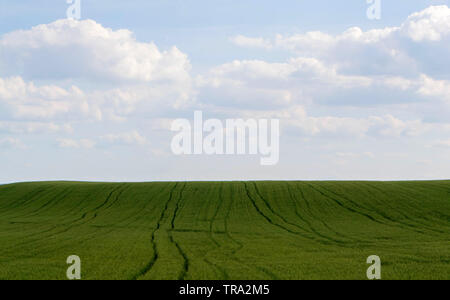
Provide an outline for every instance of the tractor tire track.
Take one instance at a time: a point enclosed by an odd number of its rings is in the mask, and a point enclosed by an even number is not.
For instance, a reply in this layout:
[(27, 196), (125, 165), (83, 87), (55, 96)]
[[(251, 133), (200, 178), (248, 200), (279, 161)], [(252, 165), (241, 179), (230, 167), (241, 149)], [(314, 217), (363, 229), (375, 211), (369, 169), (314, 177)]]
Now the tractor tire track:
[[(431, 218), (426, 218), (426, 214), (425, 216), (421, 210), (416, 206), (411, 205), (408, 203), (411, 198), (411, 190), (409, 189), (405, 186), (402, 185), (398, 187), (398, 193), (401, 198), (407, 200), (403, 204), (403, 205), (408, 207), (413, 211), (417, 212), (416, 216), (425, 221), (431, 222), (434, 224), (437, 222), (439, 222), (446, 227), (449, 227), (450, 225), (448, 222), (449, 218), (450, 220), (450, 215), (446, 215), (439, 212), (434, 212), (434, 217), (430, 219)], [(449, 200), (450, 198), (450, 191), (446, 190), (447, 194)], [(426, 189), (423, 193), (427, 193)], [(441, 232), (446, 234), (449, 232)], [(444, 216), (444, 218), (441, 217)], [(417, 188), (418, 189), (421, 187)]]
[[(221, 182), (218, 196), (219, 194), (219, 205), (217, 205), (216, 209), (214, 213), (214, 214), (210, 220), (209, 231), (209, 236), (211, 241), (215, 244), (216, 248), (216, 249), (220, 249), (222, 246), (216, 241), (214, 237), (213, 226), (219, 212), (223, 205), (223, 196), (222, 198), (224, 184), (222, 183)], [(211, 266), (217, 270), (222, 275), (225, 280), (229, 278), (229, 277), (224, 268), (222, 268), (208, 260), (207, 255), (213, 250), (210, 250), (205, 253), (205, 256), (204, 261)]]
[(213, 267), (216, 270), (216, 274), (217, 273), (221, 274), (222, 278), (219, 279), (223, 280), (229, 280), (229, 276), (224, 268), (221, 267), (216, 264), (215, 264), (206, 258), (203, 260), (209, 265)]
[[(130, 217), (123, 219), (120, 221), (122, 225), (120, 226), (102, 226), (90, 225), (94, 227), (98, 227), (101, 229), (108, 228), (110, 229), (105, 232), (97, 232), (91, 235), (90, 237), (84, 238), (79, 241), (79, 245), (88, 241), (96, 239), (100, 235), (103, 237), (107, 234), (117, 231), (118, 228), (126, 228), (128, 229), (132, 226), (129, 226), (135, 223), (140, 219), (135, 217), (131, 216)], [(146, 213), (144, 211), (151, 201), (147, 202), (145, 202), (142, 208), (138, 210), (143, 214), (137, 214), (141, 216)], [(119, 196), (128, 188), (123, 188), (116, 197), (117, 198), (121, 197)], [(160, 194), (164, 193), (165, 189), (164, 188), (158, 193), (156, 193), (155, 197), (159, 196)], [(46, 252), (42, 249), (40, 249), (41, 253), (42, 251)], [(124, 221), (128, 221), (128, 222), (123, 224)], [(61, 249), (63, 249), (63, 246), (61, 246)], [(117, 202), (118, 198), (117, 200), (113, 202)], [(130, 221), (128, 220), (133, 219)]]
[(62, 191), (53, 197), (51, 197), (49, 201), (48, 201), (40, 207), (33, 211), (23, 215), (17, 216), (17, 218), (27, 217), (31, 217), (36, 215), (50, 205), (53, 204), (53, 206), (57, 204), (62, 199), (66, 196), (70, 195), (70, 192), (71, 188), (69, 187), (70, 188), (66, 188)]
[[(243, 261), (237, 257), (237, 252), (244, 248), (244, 244), (242, 243), (231, 235), (228, 225), (228, 221), (232, 210), (233, 205), (235, 201), (234, 197), (231, 197), (230, 204), (228, 207), (227, 213), (225, 217), (224, 224), (225, 232), (227, 237), (233, 242), (237, 245), (237, 248), (233, 249), (231, 253), (231, 255), (234, 259), (237, 262), (248, 267), (248, 268), (256, 270), (262, 273), (272, 280), (277, 280), (278, 278), (275, 274), (268, 270), (262, 267), (258, 266), (250, 265), (244, 261)], [(218, 195), (223, 199), (223, 194)]]
[[(114, 192), (120, 189), (122, 185), (121, 185), (111, 191), (106, 198), (106, 200), (99, 206), (89, 211), (84, 213), (81, 217), (69, 222), (61, 224), (55, 225), (48, 229), (40, 232), (36, 232), (26, 236), (22, 237), (22, 239), (39, 235), (40, 238), (32, 240), (28, 240), (18, 244), (15, 244), (13, 247), (29, 245), (37, 241), (41, 241), (46, 240), (67, 232), (73, 228), (78, 226), (85, 225), (96, 217), (87, 220), (79, 224), (75, 224), (84, 220), (88, 213), (92, 213), (96, 211), (102, 207), (109, 202)], [(64, 229), (53, 233), (49, 233), (56, 229), (62, 227), (67, 227)], [(45, 235), (42, 238), (42, 234), (47, 234)]]
[[(234, 255), (240, 250), (244, 247), (242, 243), (232, 237), (229, 230), (228, 223), (233, 205), (234, 203), (234, 199), (235, 198), (231, 197), (230, 204), (227, 211), (224, 222), (224, 226), (225, 232), (229, 239), (235, 243), (238, 247), (239, 248), (234, 249), (232, 253)], [(223, 196), (222, 194), (218, 196), (221, 197), (223, 202)]]
[[(407, 211), (417, 212), (416, 218), (412, 218), (408, 215), (404, 213), (402, 209), (393, 207), (389, 201), (381, 201), (383, 204), (399, 214), (405, 219), (411, 222), (410, 226), (417, 228), (423, 228), (436, 233), (444, 234), (448, 234), (448, 232), (442, 231), (431, 226), (426, 222), (432, 222), (434, 225), (437, 222), (444, 226), (448, 227), (450, 225), (446, 222), (444, 222), (439, 218), (430, 219), (424, 217), (422, 213), (415, 207), (411, 205), (406, 201), (402, 202), (402, 205), (407, 208)], [(389, 196), (388, 192), (374, 185), (370, 184), (365, 184), (365, 187), (370, 188), (377, 191), (382, 194)], [(405, 196), (401, 196), (402, 199), (409, 200), (407, 192)], [(397, 196), (399, 196), (399, 188), (397, 188)], [(414, 226), (413, 224), (418, 224), (418, 226)], [(381, 198), (374, 198), (375, 199), (383, 199)], [(424, 221), (418, 221), (422, 219)], [(404, 223), (405, 225), (408, 223)]]
[[(358, 214), (367, 218), (377, 223), (387, 226), (395, 228), (400, 228), (404, 230), (413, 231), (427, 236), (427, 233), (409, 224), (401, 222), (390, 217), (384, 214), (377, 210), (373, 211), (382, 217), (383, 221), (376, 219), (367, 213), (360, 211), (354, 209), (345, 205), (334, 197), (326, 194), (319, 189), (314, 187), (310, 185), (313, 189), (320, 193), (323, 196), (335, 202), (342, 207), (353, 213)], [(323, 189), (328, 192), (345, 200), (355, 205), (360, 209), (369, 210), (356, 204), (351, 200), (325, 188), (321, 187)]]
[(244, 182), (244, 184), (247, 196), (250, 200), (252, 204), (255, 209), (267, 222), (276, 227), (291, 234), (302, 237), (302, 238), (315, 241), (324, 244), (329, 245), (330, 243), (325, 241), (319, 240), (316, 237), (312, 236), (305, 235), (299, 232), (291, 230), (292, 229), (287, 228), (287, 227), (277, 223), (268, 216), (260, 209), (256, 203), (255, 199), (252, 197), (250, 191), (246, 182)]
[[(98, 218), (97, 217), (101, 210), (102, 209), (102, 211), (105, 211), (110, 208), (118, 202), (120, 197), (126, 190), (130, 188), (129, 186), (126, 186), (118, 192), (116, 196), (114, 201), (111, 202), (109, 201), (103, 205), (98, 209), (94, 212), (94, 216), (90, 219), (92, 220), (96, 218)], [(105, 207), (104, 209), (101, 208)], [(109, 206), (106, 206), (107, 205)]]
[(210, 220), (209, 230), (210, 234), (210, 238), (212, 241), (216, 246), (217, 247), (221, 247), (220, 243), (219, 243), (214, 239), (213, 232), (213, 227), (217, 217), (223, 205), (223, 196), (222, 198), (223, 190), (223, 183), (220, 184), (219, 195), (219, 204), (218, 204), (214, 213), (214, 214)]
[[(16, 216), (12, 219), (28, 217), (32, 217), (38, 215), (39, 211), (41, 211), (53, 203), (53, 207), (56, 203), (60, 202), (63, 197), (69, 195), (70, 193), (71, 192), (67, 192), (72, 188), (68, 187), (70, 188), (66, 188), (61, 192), (53, 197), (43, 205), (41, 207), (37, 208), (31, 212), (29, 212), (19, 216)], [(17, 223), (21, 223), (19, 222), (11, 222), (11, 224)], [(34, 234), (30, 234), (29, 236), (34, 236)], [(24, 237), (20, 237), (21, 241)], [(43, 232), (47, 232), (46, 230)], [(43, 233), (42, 232), (38, 232), (41, 233)]]
[[(310, 213), (313, 218), (318, 221), (326, 228), (338, 236), (339, 236), (346, 239), (350, 239), (350, 241), (345, 241), (336, 239), (325, 235), (317, 231), (308, 220), (301, 215), (299, 211), (298, 204), (297, 200), (292, 193), (292, 191), (289, 185), (288, 184), (287, 188), (289, 196), (295, 207), (295, 213), (298, 218), (306, 224), (309, 228), (311, 233), (316, 235), (320, 238), (327, 240), (334, 243), (348, 244), (348, 243), (357, 241), (358, 242), (364, 242), (360, 240), (356, 240), (346, 236), (342, 235), (339, 233), (331, 229), (322, 219), (312, 216), (311, 211)], [(302, 197), (305, 201), (306, 202), (307, 202), (304, 197), (303, 191), (301, 191)]]
[(295, 223), (289, 221), (283, 216), (279, 213), (274, 210), (272, 206), (266, 198), (262, 196), (262, 195), (256, 183), (257, 182), (253, 182), (253, 185), (255, 189), (255, 191), (257, 195), (265, 204), (272, 214), (278, 217), (279, 218), (285, 223), (292, 226), (297, 228), (308, 233), (310, 233), (302, 227)]
[(152, 246), (153, 251), (153, 255), (151, 259), (147, 265), (139, 272), (134, 276), (133, 275), (132, 280), (137, 280), (142, 277), (149, 273), (155, 264), (159, 257), (156, 240), (156, 233), (160, 230), (162, 223), (163, 220), (168, 209), (170, 203), (173, 197), (174, 192), (178, 185), (178, 181), (169, 192), (169, 197), (165, 204), (163, 209), (158, 220), (155, 228), (152, 232), (150, 241)]
[(295, 185), (295, 189), (299, 192), (300, 196), (304, 201), (306, 205), (307, 209), (307, 211), (309, 214), (313, 219), (318, 221), (326, 228), (331, 232), (343, 238), (348, 239), (359, 242), (366, 242), (361, 240), (356, 240), (349, 236), (340, 233), (335, 230), (323, 220), (319, 217), (315, 216), (311, 207), (311, 205), (305, 194), (303, 190), (299, 185)]
[[(183, 250), (178, 242), (176, 242), (173, 236), (173, 231), (169, 231), (168, 233), (170, 242), (174, 244), (183, 260), (183, 267), (178, 278), (178, 280), (184, 280), (186, 276), (189, 271), (189, 265), (190, 263), (188, 258), (186, 254)], [(171, 230), (175, 230), (175, 221), (178, 215), (178, 214), (180, 207), (180, 202), (182, 201), (183, 197), (183, 192), (187, 184), (188, 183), (184, 183), (184, 184), (180, 189), (179, 196), (176, 202), (176, 206), (171, 221)]]
[(7, 205), (4, 207), (2, 207), (0, 211), (3, 211), (3, 213), (0, 213), (0, 215), (6, 215), (6, 214), (11, 212), (11, 210), (24, 205), (27, 203), (31, 202), (32, 200), (40, 194), (48, 190), (48, 189), (46, 186), (45, 188), (41, 188), (37, 190), (33, 191), (29, 193), (22, 197), (24, 198), (22, 202), (16, 203), (18, 202), (12, 202)]
[[(380, 224), (392, 227), (402, 228), (402, 229), (414, 231), (418, 233), (426, 235), (427, 233), (423, 231), (418, 229), (418, 227), (413, 226), (409, 224), (394, 219), (379, 211), (380, 210), (373, 209), (373, 211), (380, 216), (383, 220), (387, 220), (387, 222), (378, 220), (366, 213), (354, 209), (344, 205), (337, 199), (326, 194), (316, 188), (313, 188), (324, 196), (334, 201), (344, 207), (359, 214), (364, 216)], [(355, 206), (359, 209), (367, 211), (371, 211), (370, 210), (359, 205), (353, 201), (341, 195), (322, 186), (321, 188), (329, 193), (330, 193), (347, 201)]]
[[(320, 233), (318, 234), (307, 230), (297, 224), (294, 223), (289, 221), (284, 217), (280, 214), (275, 211), (267, 200), (262, 195), (258, 187), (257, 186), (256, 182), (252, 182), (255, 188), (256, 193), (260, 199), (264, 202), (272, 214), (273, 214), (281, 219), (284, 223), (297, 228), (309, 234), (311, 234), (311, 236), (306, 236), (295, 231), (296, 234), (300, 235), (305, 238), (307, 238), (326, 245), (334, 244), (335, 243), (341, 246), (346, 247), (349, 243), (345, 241), (329, 238), (325, 237), (325, 241), (323, 235), (322, 238)], [(316, 238), (315, 235), (319, 235)]]
[[(344, 209), (354, 214), (356, 214), (364, 217), (368, 219), (373, 222), (383, 225), (389, 226), (389, 224), (387, 224), (376, 219), (370, 215), (354, 209), (350, 207), (345, 205), (340, 201), (335, 198), (330, 196), (326, 194), (322, 191), (312, 185), (313, 184), (308, 183), (308, 187), (309, 186), (314, 190), (320, 194), (327, 199), (331, 200), (333, 202)], [(351, 203), (353, 203), (352, 200)]]
[[(87, 214), (88, 213), (84, 213), (81, 217), (72, 221), (65, 223), (51, 226), (51, 227), (45, 230), (37, 232), (32, 233), (28, 235), (21, 237), (21, 239), (25, 239), (29, 237), (33, 237), (37, 235), (42, 236), (40, 235), (48, 233), (58, 228), (67, 226), (83, 220)], [(33, 240), (28, 240), (18, 244), (15, 244), (14, 247), (19, 246), (24, 246), (36, 242), (34, 241), (39, 241), (47, 239), (59, 234), (60, 233), (64, 231), (60, 231), (60, 232), (53, 233), (45, 235), (41, 238)], [(114, 191), (113, 189), (107, 197), (108, 198), (111, 196)]]

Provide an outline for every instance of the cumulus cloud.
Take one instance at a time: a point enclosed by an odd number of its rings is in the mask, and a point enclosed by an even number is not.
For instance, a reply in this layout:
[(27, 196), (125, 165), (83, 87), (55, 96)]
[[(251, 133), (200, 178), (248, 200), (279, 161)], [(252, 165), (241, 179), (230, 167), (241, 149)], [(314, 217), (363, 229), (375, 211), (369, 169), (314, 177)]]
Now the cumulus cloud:
[(83, 92), (75, 86), (68, 89), (64, 89), (55, 85), (48, 85), (38, 86), (31, 82), (26, 82), (20, 77), (11, 77), (4, 79), (0, 78), (0, 105), (2, 108), (1, 116), (5, 119), (9, 118), (23, 120), (42, 120), (57, 119), (63, 116), (67, 119), (71, 119), (85, 116), (93, 114), (100, 118), (98, 108), (94, 108), (87, 100)]
[(73, 132), (73, 127), (69, 124), (58, 124), (51, 122), (31, 122), (9, 121), (0, 121), (0, 133), (25, 134), (52, 133), (61, 132), (69, 133)]
[(206, 75), (197, 77), (197, 85), (199, 89), (199, 98), (204, 104), (214, 99), (214, 105), (225, 107), (238, 107), (242, 109), (267, 110), (280, 109), (294, 105), (303, 104), (316, 104), (332, 106), (343, 106), (360, 107), (410, 103), (425, 103), (432, 93), (436, 101), (440, 102), (442, 98), (447, 98), (447, 81), (437, 81), (423, 74), (415, 78), (407, 78), (400, 76), (388, 76), (350, 75), (341, 73), (336, 65), (330, 65), (316, 58), (304, 57), (296, 57), (281, 63), (275, 63), (258, 60), (235, 61), (215, 67)]
[(237, 35), (237, 36), (230, 38), (231, 42), (237, 45), (237, 46), (246, 47), (254, 47), (270, 49), (272, 48), (272, 44), (270, 40), (265, 39), (261, 38), (254, 38), (248, 37), (241, 35)]
[[(51, 130), (60, 128), (65, 129), (74, 121), (100, 121), (104, 120), (125, 121), (133, 115), (139, 114), (145, 117), (156, 117), (171, 111), (186, 107), (193, 103), (192, 90), (189, 86), (179, 86), (163, 83), (151, 86), (141, 85), (129, 85), (113, 88), (88, 91), (84, 91), (74, 85), (68, 88), (64, 88), (57, 85), (38, 85), (31, 81), (26, 81), (21, 77), (16, 76), (8, 78), (0, 78), (0, 118), (4, 122), (0, 122), (0, 130), (6, 127), (18, 132), (18, 127), (28, 128), (21, 130), (31, 132), (36, 131), (35, 127)], [(21, 126), (16, 123), (20, 121), (24, 122)], [(44, 122), (48, 125), (43, 126)]]
[[(401, 26), (364, 31), (355, 26), (336, 36), (317, 31), (292, 35), (278, 35), (274, 38), (236, 36), (230, 40), (240, 47), (256, 47), (271, 50), (279, 48), (290, 50), (293, 57), (280, 62), (269, 62), (261, 60), (236, 60), (216, 66), (192, 80), (190, 76), (190, 65), (187, 55), (176, 48), (161, 50), (152, 42), (139, 42), (129, 30), (112, 30), (92, 21), (62, 20), (7, 34), (0, 38), (0, 92), (0, 132), (12, 133), (71, 132), (73, 124), (99, 121), (138, 122), (142, 120), (151, 126), (150, 131), (169, 127), (168, 116), (181, 113), (196, 105), (208, 112), (227, 113), (231, 116), (272, 117), (281, 119), (281, 125), (297, 136), (314, 136), (360, 138), (375, 137), (392, 138), (417, 136), (436, 129), (441, 125), (425, 123), (421, 115), (424, 105), (445, 113), (442, 105), (450, 106), (449, 67), (450, 9), (446, 6), (430, 8), (412, 15)], [(63, 148), (86, 149), (104, 145), (148, 145), (149, 141), (137, 131), (105, 134), (104, 126), (96, 139), (60, 139), (57, 144)], [(393, 111), (394, 105), (411, 104), (423, 105), (414, 112), (411, 105), (404, 110)], [(382, 107), (386, 108), (368, 112), (368, 107)], [(348, 109), (348, 113), (338, 113), (335, 108)]]
[[(293, 58), (280, 63), (257, 60), (247, 61), (236, 61), (216, 67), (200, 81), (199, 99), (205, 104), (210, 99), (217, 99), (216, 104), (225, 108), (234, 107), (255, 111), (296, 111), (295, 107), (301, 105), (314, 115), (303, 116), (292, 121), (288, 115), (286, 119), (307, 134), (328, 133), (363, 136), (369, 135), (382, 136), (414, 136), (438, 128), (449, 122), (450, 104), (450, 55), (450, 9), (445, 6), (433, 6), (411, 15), (398, 26), (364, 31), (357, 27), (352, 27), (340, 34), (334, 35), (318, 31), (289, 35), (278, 34), (273, 38), (237, 36), (230, 40), (240, 47), (256, 47), (269, 50), (280, 49), (291, 51)], [(338, 111), (347, 116), (338, 118)]]
[(443, 148), (450, 148), (450, 139), (446, 140), (441, 140), (437, 141), (431, 145), (434, 147)]
[(366, 88), (372, 84), (372, 78), (360, 76), (350, 76), (339, 74), (334, 66), (328, 66), (314, 58), (292, 58), (284, 63), (271, 63), (259, 60), (245, 61), (235, 61), (213, 68), (207, 76), (200, 76), (197, 81), (198, 85), (201, 89), (198, 97), (203, 100), (214, 99), (216, 104), (224, 106), (240, 105), (245, 108), (264, 109), (270, 109), (286, 107), (301, 102), (309, 101), (322, 95), (332, 93), (337, 89), (346, 90), (356, 88)]
[(105, 90), (97, 90), (89, 93), (89, 99), (99, 107), (102, 114), (106, 119), (120, 121), (124, 121), (131, 116), (140, 115), (145, 118), (154, 117), (160, 117), (170, 112), (189, 107), (195, 103), (194, 90), (192, 86), (188, 85), (175, 85), (162, 83), (154, 85), (131, 85), (118, 87)]
[(25, 147), (21, 140), (11, 137), (3, 137), (5, 138), (0, 138), (0, 149), (9, 148), (23, 148)]
[(445, 5), (441, 6), (432, 6), (420, 12), (416, 12), (409, 16), (407, 20), (400, 28), (401, 32), (416, 42), (427, 41), (440, 41), (450, 36), (450, 9)]
[(134, 131), (120, 133), (114, 134), (108, 134), (95, 138), (86, 138), (78, 139), (64, 138), (58, 139), (58, 146), (61, 148), (84, 149), (90, 149), (99, 146), (124, 145), (129, 146), (138, 145), (140, 146), (148, 144), (147, 139), (141, 135), (138, 131), (134, 130)]
[(416, 136), (424, 133), (430, 129), (430, 125), (424, 123), (420, 120), (405, 121), (397, 118), (391, 115), (386, 115), (382, 116), (371, 116), (367, 118), (359, 118), (343, 117), (327, 116), (319, 117), (305, 116), (298, 118), (292, 118), (287, 121), (290, 125), (299, 129), (305, 134), (314, 136), (319, 135), (349, 136), (362, 137), (370, 136), (379, 137), (387, 137)]
[(364, 138), (368, 137), (383, 138), (414, 137), (425, 134), (432, 130), (447, 130), (445, 125), (439, 124), (428, 124), (419, 119), (407, 120), (403, 120), (390, 114), (378, 116), (358, 117), (345, 117), (328, 115), (318, 116), (311, 116), (303, 106), (296, 105), (282, 110), (260, 112), (250, 111), (242, 111), (239, 115), (243, 118), (274, 118), (282, 120), (280, 123), (285, 133), (295, 136), (324, 137), (333, 137)]
[(91, 20), (84, 20), (80, 21), (63, 19), (49, 24), (38, 25), (29, 30), (19, 30), (4, 35), (0, 40), (0, 64), (2, 68), (2, 72), (34, 79), (43, 78), (47, 79), (76, 78), (87, 78), (113, 80), (125, 80), (149, 82), (154, 81), (184, 81), (189, 80), (190, 63), (186, 55), (175, 47), (162, 52), (153, 42), (148, 43), (138, 42), (130, 30), (113, 30)]
[(81, 139), (77, 140), (73, 139), (58, 139), (58, 144), (60, 148), (65, 148), (84, 149), (90, 149), (94, 147), (96, 143), (93, 141), (89, 139)]
[(446, 80), (436, 80), (426, 75), (422, 75), (420, 79), (421, 83), (419, 88), (418, 93), (424, 96), (436, 97), (445, 101), (450, 101), (450, 81)]
[(144, 145), (148, 143), (147, 139), (141, 135), (138, 131), (130, 131), (132, 132), (127, 132), (116, 134), (109, 134), (105, 135), (100, 138), (103, 142), (110, 144), (117, 145)]
[(352, 74), (392, 75), (396, 74), (405, 76), (418, 75), (425, 73), (434, 77), (449, 78), (450, 60), (448, 54), (450, 50), (450, 7), (444, 6), (432, 6), (422, 11), (410, 15), (404, 23), (397, 27), (391, 27), (364, 31), (357, 27), (350, 28), (338, 36), (316, 31), (291, 35), (283, 35), (279, 34), (271, 40), (266, 40), (262, 43), (254, 42), (260, 40), (249, 37), (241, 36), (231, 39), (235, 44), (248, 47), (276, 48), (287, 49), (300, 56), (315, 57), (337, 66), (339, 71)]
[(376, 157), (375, 156), (372, 152), (354, 153), (356, 152), (337, 152), (336, 155), (339, 158), (349, 159), (362, 158), (368, 158), (372, 159)]
[[(184, 108), (194, 103), (195, 93), (189, 72), (191, 67), (187, 56), (175, 47), (162, 51), (152, 42), (147, 43), (137, 41), (130, 30), (113, 30), (91, 20), (59, 20), (49, 24), (38, 25), (28, 30), (19, 30), (3, 35), (0, 39), (0, 102), (0, 118), (4, 120), (43, 122), (68, 122), (80, 120), (103, 120), (126, 121), (132, 114), (146, 114), (146, 116), (162, 116), (169, 111)], [(52, 82), (44, 85), (40, 82)]]

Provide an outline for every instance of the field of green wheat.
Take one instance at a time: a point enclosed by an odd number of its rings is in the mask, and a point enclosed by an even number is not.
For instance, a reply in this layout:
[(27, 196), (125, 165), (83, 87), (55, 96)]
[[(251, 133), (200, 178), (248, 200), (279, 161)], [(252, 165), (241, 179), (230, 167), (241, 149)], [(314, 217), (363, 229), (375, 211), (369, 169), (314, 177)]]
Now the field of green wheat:
[(382, 279), (450, 279), (450, 181), (431, 181), (427, 182), (247, 182), (95, 183), (54, 182), (12, 184), (0, 186), (0, 279), (66, 279), (67, 257), (74, 254), (81, 258), (82, 279), (186, 279), (366, 279), (367, 256), (379, 255), (382, 266)]

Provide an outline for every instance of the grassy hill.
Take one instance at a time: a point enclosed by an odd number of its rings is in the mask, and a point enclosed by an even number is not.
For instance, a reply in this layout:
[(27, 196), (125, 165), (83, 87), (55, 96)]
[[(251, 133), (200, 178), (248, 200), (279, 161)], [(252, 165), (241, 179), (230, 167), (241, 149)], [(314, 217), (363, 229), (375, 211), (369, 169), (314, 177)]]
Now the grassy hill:
[(82, 279), (366, 279), (367, 256), (378, 255), (382, 260), (382, 279), (450, 279), (450, 181), (434, 181), (430, 182), (255, 182), (203, 183), (90, 183), (55, 182), (15, 184), (0, 186), (0, 279), (65, 279), (68, 255), (78, 255), (82, 260)]

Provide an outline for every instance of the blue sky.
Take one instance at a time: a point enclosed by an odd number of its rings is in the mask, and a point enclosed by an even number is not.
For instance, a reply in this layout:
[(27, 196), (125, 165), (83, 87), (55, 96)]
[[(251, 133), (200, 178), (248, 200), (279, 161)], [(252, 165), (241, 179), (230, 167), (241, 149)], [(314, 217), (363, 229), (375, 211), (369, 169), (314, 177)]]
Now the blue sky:
[[(0, 182), (36, 180), (93, 180), (104, 181), (279, 179), (431, 179), (449, 178), (450, 130), (450, 61), (447, 54), (450, 49), (450, 11), (447, 1), (381, 0), (381, 20), (368, 20), (366, 13), (369, 4), (364, 0), (322, 1), (202, 1), (198, 0), (150, 1), (81, 0), (81, 21), (66, 20), (67, 3), (63, 0), (19, 1), (0, 1)], [(174, 156), (170, 151), (170, 121), (176, 118), (192, 118), (195, 109), (212, 118), (279, 118), (282, 127), (280, 162), (276, 167), (261, 167), (257, 157), (195, 156)]]

